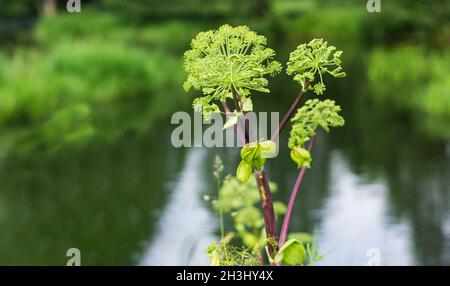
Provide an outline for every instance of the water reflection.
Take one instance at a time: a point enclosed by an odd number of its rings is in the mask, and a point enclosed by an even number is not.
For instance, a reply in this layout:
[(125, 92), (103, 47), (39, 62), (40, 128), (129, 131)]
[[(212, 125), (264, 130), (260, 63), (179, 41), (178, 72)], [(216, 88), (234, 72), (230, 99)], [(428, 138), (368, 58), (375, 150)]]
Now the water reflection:
[(179, 172), (178, 167), (184, 156), (184, 151), (173, 153), (164, 140), (157, 140), (150, 134), (139, 136), (135, 134), (127, 134), (113, 144), (93, 143), (88, 148), (59, 153), (50, 157), (38, 154), (24, 158), (20, 157), (13, 157), (2, 160), (0, 167), (0, 265), (66, 265), (66, 249), (74, 247), (81, 249), (81, 265), (128, 265), (137, 263), (156, 227), (158, 217), (152, 216), (155, 211), (163, 207), (166, 201), (165, 184), (172, 173)]
[(144, 256), (141, 262), (142, 265), (181, 265), (208, 265), (209, 261), (205, 251), (208, 245), (218, 239), (214, 234), (217, 227), (216, 219), (205, 206), (200, 197), (205, 190), (205, 181), (201, 172), (206, 155), (206, 150), (198, 149), (192, 149), (189, 153), (183, 168), (179, 176), (179, 180), (170, 185), (169, 189), (173, 192), (167, 205), (159, 220), (159, 226), (155, 236)]
[(368, 254), (369, 249), (376, 248), (381, 255), (381, 264), (386, 265), (410, 265), (414, 263), (411, 254), (411, 231), (407, 221), (389, 222), (387, 203), (389, 190), (381, 177), (371, 182), (367, 182), (352, 171), (339, 151), (333, 151), (331, 155), (331, 178), (329, 187), (331, 192), (320, 214), (323, 219), (321, 224), (316, 227), (315, 235), (318, 239), (318, 243), (325, 258), (320, 264), (327, 265), (365, 265), (369, 259)]

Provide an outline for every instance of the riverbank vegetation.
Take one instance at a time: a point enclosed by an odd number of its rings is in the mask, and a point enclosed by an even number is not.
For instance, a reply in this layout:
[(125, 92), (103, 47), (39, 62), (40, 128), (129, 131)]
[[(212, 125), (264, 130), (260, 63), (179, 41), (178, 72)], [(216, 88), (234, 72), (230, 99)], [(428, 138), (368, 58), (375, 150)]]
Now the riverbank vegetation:
[[(286, 44), (309, 40), (314, 37), (326, 38), (344, 48), (349, 62), (357, 62), (362, 55), (358, 54), (363, 48), (368, 51), (368, 75), (373, 87), (373, 97), (377, 103), (411, 107), (404, 110), (410, 113), (412, 118), (420, 118), (419, 128), (425, 130), (424, 134), (437, 138), (448, 138), (448, 77), (439, 72), (447, 63), (450, 30), (445, 0), (426, 5), (416, 1), (406, 3), (400, 0), (384, 3), (383, 12), (378, 15), (367, 13), (364, 6), (350, 1), (337, 5), (332, 1), (249, 1), (235, 13), (237, 2), (232, 0), (210, 1), (206, 4), (193, 0), (190, 5), (180, 5), (175, 1), (165, 1), (164, 6), (149, 0), (130, 5), (114, 0), (104, 0), (97, 3), (85, 2), (82, 13), (68, 14), (53, 1), (45, 1), (47, 5), (54, 5), (53, 9), (38, 6), (38, 11), (10, 0), (4, 4), (2, 24), (10, 29), (2, 31), (0, 58), (0, 123), (3, 133), (0, 143), (0, 154), (30, 150), (37, 146), (41, 149), (58, 149), (63, 146), (85, 144), (94, 138), (113, 138), (130, 129), (144, 130), (150, 127), (154, 121), (189, 103), (178, 88), (183, 76), (179, 55), (185, 50), (193, 36), (206, 27), (219, 26), (225, 19), (232, 24), (245, 23), (275, 42)], [(406, 65), (423, 55), (430, 60), (433, 71), (416, 84), (406, 84), (406, 80), (415, 73), (423, 73), (426, 65), (418, 63), (411, 67)], [(413, 105), (409, 105), (408, 89), (416, 90), (423, 86), (423, 95)], [(380, 81), (399, 90), (398, 94), (386, 96), (382, 85), (375, 84)], [(405, 42), (413, 51), (403, 48)], [(392, 70), (398, 77), (390, 76)], [(411, 68), (418, 69), (406, 74)], [(289, 51), (280, 51), (285, 56)]]
[(449, 126), (450, 120), (450, 50), (439, 51), (427, 50), (418, 46), (400, 46), (388, 49), (377, 49), (370, 55), (368, 71), (373, 97), (379, 104), (389, 104), (400, 111), (411, 113), (412, 121), (431, 137), (450, 139), (450, 130)]

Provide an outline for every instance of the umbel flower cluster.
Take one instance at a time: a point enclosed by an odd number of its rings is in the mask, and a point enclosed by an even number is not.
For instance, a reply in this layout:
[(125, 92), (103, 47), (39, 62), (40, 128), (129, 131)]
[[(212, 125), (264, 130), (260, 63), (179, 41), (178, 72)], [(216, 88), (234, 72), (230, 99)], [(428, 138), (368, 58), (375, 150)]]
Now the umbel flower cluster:
[(267, 88), (268, 82), (265, 76), (278, 74), (281, 70), (281, 64), (273, 59), (275, 55), (274, 49), (266, 48), (266, 38), (253, 32), (246, 26), (232, 27), (228, 25), (223, 25), (219, 29), (200, 33), (192, 40), (191, 47), (184, 55), (184, 67), (188, 74), (184, 87), (186, 91), (193, 88), (202, 92), (205, 96), (196, 98), (193, 103), (195, 111), (202, 111), (205, 117), (209, 117), (213, 111), (218, 113), (219, 109), (215, 102), (220, 101), (224, 102), (228, 98), (243, 102), (241, 107), (237, 106), (237, 110), (252, 111), (252, 106), (250, 96), (252, 91), (269, 92)]
[[(343, 52), (341, 51), (336, 51), (335, 46), (330, 46), (322, 39), (315, 39), (310, 42), (311, 43), (299, 45), (295, 51), (291, 53), (287, 66), (287, 75), (294, 75), (294, 80), (298, 82), (302, 85), (304, 91), (307, 87), (319, 95), (323, 93), (326, 89), (323, 80), (323, 75), (327, 73), (337, 78), (341, 78), (346, 76), (345, 72), (342, 71), (340, 58)], [(317, 75), (318, 73), (319, 82), (315, 83)]]
[(327, 100), (321, 101), (317, 99), (313, 99), (307, 101), (297, 112), (295, 116), (291, 119), (292, 125), (288, 145), (291, 150), (291, 157), (294, 162), (296, 162), (299, 168), (304, 167), (302, 166), (310, 167), (311, 157), (309, 151), (304, 148), (304, 144), (314, 136), (315, 136), (317, 128), (320, 127), (327, 132), (329, 131), (329, 127), (334, 127), (343, 126), (345, 122), (343, 117), (338, 114), (341, 110), (340, 106), (337, 106), (333, 100)]
[[(252, 31), (246, 26), (232, 27), (228, 25), (223, 25), (218, 29), (199, 33), (192, 41), (190, 50), (186, 51), (184, 57), (184, 66), (188, 76), (184, 84), (185, 91), (192, 89), (199, 91), (203, 94), (193, 100), (194, 111), (201, 112), (205, 119), (209, 119), (213, 113), (221, 112), (219, 103), (225, 103), (228, 99), (234, 103), (234, 109), (226, 110), (234, 115), (229, 119), (224, 128), (232, 126), (237, 123), (237, 118), (244, 113), (253, 110), (253, 103), (251, 98), (254, 92), (269, 93), (267, 77), (275, 75), (281, 71), (282, 67), (278, 61), (274, 60), (275, 51), (266, 47), (267, 42), (266, 38)], [(321, 39), (314, 39), (308, 43), (299, 45), (290, 55), (286, 71), (288, 75), (292, 75), (294, 80), (300, 84), (303, 92), (310, 90), (320, 96), (326, 89), (323, 78), (327, 74), (337, 78), (346, 77), (346, 73), (342, 71), (341, 60), (342, 52)], [(311, 160), (311, 155), (305, 148), (304, 144), (314, 136), (318, 126), (328, 132), (329, 127), (343, 126), (345, 120), (339, 115), (340, 109), (333, 100), (323, 100), (313, 99), (306, 102), (291, 120), (293, 124), (289, 141), (289, 147), (291, 151), (291, 158), (297, 163), (298, 167), (309, 167)], [(239, 177), (244, 181), (249, 179), (252, 170), (262, 170), (267, 158), (260, 154), (266, 145), (273, 149), (273, 142), (268, 140), (264, 142), (253, 142), (244, 146), (242, 154), (253, 154), (253, 157), (244, 156), (238, 169)]]

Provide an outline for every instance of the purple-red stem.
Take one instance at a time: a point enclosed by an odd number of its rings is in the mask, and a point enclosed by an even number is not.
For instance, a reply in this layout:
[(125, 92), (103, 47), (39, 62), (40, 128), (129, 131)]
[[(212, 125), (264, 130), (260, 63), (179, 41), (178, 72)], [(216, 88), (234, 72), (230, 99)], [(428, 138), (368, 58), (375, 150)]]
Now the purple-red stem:
[[(278, 233), (273, 205), (272, 195), (270, 190), (269, 181), (265, 172), (266, 171), (260, 170), (262, 171), (256, 171), (254, 172), (260, 196), (262, 211), (263, 209), (263, 216), (265, 224), (266, 236), (268, 240), (269, 253), (273, 256), (276, 253), (277, 249)], [(239, 127), (236, 123), (234, 126), (234, 130), (244, 144), (249, 142), (249, 133), (250, 135), (248, 120), (245, 123), (245, 132), (244, 136), (243, 136)], [(226, 102), (223, 102), (224, 109), (227, 114), (231, 112)]]
[(260, 196), (261, 202), (261, 206), (263, 211), (263, 215), (265, 224), (266, 235), (268, 242), (269, 253), (273, 257), (277, 250), (278, 233), (277, 229), (275, 213), (274, 212), (272, 196), (270, 189), (269, 182), (266, 174), (264, 170), (254, 172)]
[[(295, 200), (303, 180), (305, 172), (306, 172), (307, 168), (308, 167), (304, 166), (300, 170), (298, 175), (294, 186), (292, 190), (284, 219), (280, 234), (280, 238), (279, 242), (280, 248), (286, 241), (287, 235), (291, 217), (294, 206)], [(316, 136), (313, 136), (310, 143), (308, 147), (308, 151), (311, 152), (314, 143), (315, 137)]]
[[(276, 224), (276, 219), (273, 206), (273, 202), (268, 179), (265, 171), (255, 171), (255, 176), (261, 200), (261, 206), (263, 210), (263, 215), (265, 224), (266, 236), (268, 240), (269, 253), (272, 257), (276, 252), (278, 247), (284, 244), (295, 198), (302, 181), (306, 168), (304, 167), (300, 172), (291, 195), (286, 215), (283, 224), (280, 240), (281, 243), (276, 243), (278, 240), (278, 232)], [(281, 132), (285, 127), (288, 121), (292, 116), (300, 102), (302, 97), (305, 92), (302, 90), (297, 96), (290, 108), (275, 131), (271, 134), (271, 140), (276, 140)], [(249, 143), (249, 130), (248, 123), (245, 121), (244, 134), (243, 136), (240, 129), (236, 124), (234, 127), (235, 132), (243, 143)], [(239, 94), (233, 90), (233, 96), (239, 109), (241, 109)], [(226, 102), (222, 103), (227, 114), (231, 112)], [(313, 144), (314, 136), (308, 149), (311, 150)], [(307, 87), (309, 82), (305, 81), (305, 90)]]
[[(285, 127), (287, 123), (292, 116), (294, 112), (299, 104), (305, 92), (302, 90), (297, 96), (290, 108), (283, 118), (281, 122), (277, 128), (272, 134), (271, 136), (271, 140), (274, 141), (278, 138), (279, 135)], [(305, 81), (305, 89), (307, 89), (308, 85), (308, 81)]]

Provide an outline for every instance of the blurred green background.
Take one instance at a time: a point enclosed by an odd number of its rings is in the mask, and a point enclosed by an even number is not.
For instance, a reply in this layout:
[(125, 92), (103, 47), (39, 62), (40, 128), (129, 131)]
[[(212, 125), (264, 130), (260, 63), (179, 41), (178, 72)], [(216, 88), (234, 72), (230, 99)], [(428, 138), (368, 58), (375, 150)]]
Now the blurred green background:
[[(65, 265), (67, 248), (74, 247), (81, 249), (83, 265), (174, 264), (205, 264), (203, 249), (189, 246), (217, 232), (214, 226), (198, 230), (194, 237), (170, 226), (171, 212), (184, 219), (184, 225), (198, 225), (201, 220), (190, 201), (198, 203), (210, 221), (217, 218), (200, 199), (203, 194), (216, 192), (211, 173), (214, 154), (221, 154), (230, 173), (238, 160), (238, 150), (202, 150), (176, 149), (170, 146), (170, 116), (177, 110), (191, 111), (192, 94), (186, 94), (181, 87), (185, 77), (182, 65), (182, 55), (197, 32), (216, 28), (223, 24), (246, 25), (267, 37), (280, 62), (286, 62), (289, 53), (299, 44), (320, 36), (344, 51), (343, 63), (348, 76), (344, 81), (331, 81), (327, 96), (334, 98), (343, 108), (347, 126), (327, 136), (320, 136), (312, 170), (307, 176), (304, 191), (296, 207), (293, 229), (314, 234), (325, 257), (324, 264), (365, 265), (367, 248), (380, 248), (385, 264), (416, 265), (450, 265), (450, 4), (444, 0), (431, 1), (381, 0), (381, 13), (368, 13), (365, 1), (297, 0), (163, 0), (121, 1), (117, 0), (81, 1), (81, 13), (67, 13), (65, 0), (0, 0), (0, 264), (12, 265), (35, 264)], [(272, 95), (256, 97), (256, 110), (286, 111), (299, 87), (288, 77), (282, 74), (271, 83)], [(284, 152), (267, 167), (272, 180), (279, 183), (277, 199), (287, 200), (297, 171)], [(174, 244), (183, 240), (183, 245), (164, 255), (158, 242), (162, 236), (172, 238)], [(192, 196), (181, 201), (177, 193), (193, 189)], [(192, 164), (196, 169), (194, 182), (181, 179), (192, 172)]]

